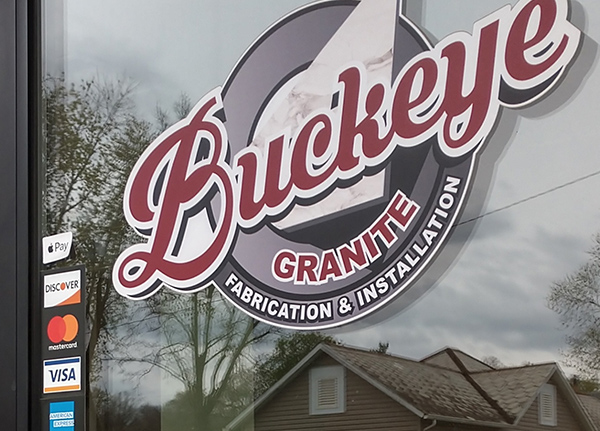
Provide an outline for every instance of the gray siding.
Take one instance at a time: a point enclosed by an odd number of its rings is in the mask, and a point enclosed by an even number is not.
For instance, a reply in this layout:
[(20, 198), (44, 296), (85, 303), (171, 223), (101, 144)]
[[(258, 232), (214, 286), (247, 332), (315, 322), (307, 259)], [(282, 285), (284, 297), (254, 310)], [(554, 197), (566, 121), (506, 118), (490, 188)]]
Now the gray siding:
[(568, 431), (579, 431), (584, 429), (578, 423), (572, 412), (568, 406), (566, 400), (557, 389), (557, 426), (555, 427), (540, 425), (538, 422), (538, 399), (536, 399), (520, 421), (517, 427), (512, 429), (522, 431), (549, 431), (553, 430)]
[[(419, 431), (419, 418), (347, 369), (346, 378), (346, 412), (341, 414), (321, 415), (313, 416), (309, 415), (309, 377), (308, 370), (304, 370), (300, 375), (287, 385), (285, 389), (262, 408), (255, 413), (254, 431), (308, 430), (313, 431), (317, 430), (328, 431), (338, 430), (351, 431), (376, 430)], [(337, 364), (330, 357), (323, 357), (312, 366), (329, 365)]]

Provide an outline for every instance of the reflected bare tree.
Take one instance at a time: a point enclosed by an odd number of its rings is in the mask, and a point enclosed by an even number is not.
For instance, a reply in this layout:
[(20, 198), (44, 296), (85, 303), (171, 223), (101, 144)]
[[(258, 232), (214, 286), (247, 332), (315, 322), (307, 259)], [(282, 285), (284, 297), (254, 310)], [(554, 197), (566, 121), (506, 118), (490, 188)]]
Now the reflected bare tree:
[[(85, 265), (86, 271), (88, 343), (86, 353), (90, 370), (88, 378), (92, 383), (99, 378), (103, 359), (111, 355), (111, 340), (118, 336), (112, 328), (127, 317), (129, 306), (112, 288), (111, 279), (112, 264), (126, 244), (133, 239), (122, 214), (121, 203), (126, 179), (136, 160), (155, 135), (151, 124), (135, 117), (132, 99), (134, 86), (124, 81), (104, 81), (97, 79), (82, 82), (78, 85), (69, 85), (61, 78), (47, 78), (43, 86), (44, 121), (43, 136), (45, 145), (44, 160), (45, 172), (43, 198), (44, 235), (72, 230), (75, 240), (74, 262)], [(90, 414), (96, 416), (96, 402), (90, 402)], [(93, 429), (105, 429), (102, 425), (91, 424)]]
[(256, 371), (257, 376), (255, 390), (255, 398), (263, 394), (293, 368), (316, 347), (321, 343), (336, 344), (340, 343), (337, 339), (332, 336), (317, 332), (291, 332), (280, 335), (276, 340), (273, 349), (268, 353), (260, 356), (257, 364)]
[(212, 285), (203, 291), (190, 295), (182, 295), (166, 291), (149, 301), (149, 308), (160, 316), (160, 330), (163, 340), (161, 349), (147, 350), (148, 355), (127, 360), (142, 361), (160, 369), (183, 387), (179, 394), (165, 406), (163, 413), (163, 430), (219, 430), (228, 423), (245, 407), (252, 401), (254, 385), (253, 372), (254, 360), (252, 354), (253, 347), (273, 333), (273, 328), (254, 320), (230, 304)]
[[(150, 370), (156, 369), (178, 381), (183, 389), (176, 398), (166, 404), (160, 419), (162, 429), (218, 429), (231, 420), (253, 398), (253, 381), (249, 369), (253, 365), (248, 348), (269, 335), (273, 329), (249, 318), (223, 299), (213, 287), (192, 295), (179, 295), (165, 289), (150, 300), (137, 302), (126, 301), (114, 291), (111, 280), (112, 265), (124, 248), (139, 241), (123, 217), (122, 200), (127, 179), (141, 153), (163, 129), (173, 123), (166, 111), (158, 109), (156, 121), (152, 123), (139, 119), (133, 100), (133, 86), (121, 81), (90, 80), (77, 85), (67, 85), (63, 79), (47, 79), (43, 87), (46, 184), (43, 196), (44, 234), (52, 234), (69, 230), (74, 234), (76, 251), (73, 261), (86, 267), (88, 334), (87, 352), (91, 393), (89, 410), (91, 430), (114, 430), (116, 422), (129, 415), (139, 415), (141, 407), (99, 388), (106, 384), (103, 380), (107, 368), (126, 368), (135, 387)], [(190, 100), (183, 95), (174, 106), (175, 120), (184, 117), (192, 107)], [(147, 415), (155, 415), (152, 406), (144, 406)], [(125, 430), (128, 424), (119, 422)]]
[(111, 266), (125, 244), (130, 241), (131, 235), (122, 216), (121, 201), (127, 175), (141, 152), (154, 137), (150, 123), (135, 118), (131, 98), (133, 86), (122, 81), (110, 82), (86, 81), (77, 86), (67, 86), (62, 79), (48, 79), (43, 87), (45, 155), (45, 189), (43, 194), (44, 234), (51, 234), (71, 230), (75, 237), (75, 259), (86, 266), (88, 328), (90, 332), (87, 354), (93, 367), (98, 366), (97, 353), (102, 352), (110, 338), (108, 330), (111, 323), (122, 320), (126, 307), (120, 297), (111, 288)]
[(581, 374), (580, 378), (597, 381), (600, 373), (600, 233), (594, 237), (594, 244), (588, 253), (589, 257), (588, 261), (577, 270), (560, 281), (553, 283), (548, 299), (548, 304), (550, 308), (559, 314), (562, 325), (570, 332), (566, 339), (569, 349), (565, 354), (568, 364), (576, 368)]
[[(162, 414), (162, 431), (177, 430), (219, 430), (228, 423), (253, 400), (254, 382), (252, 369), (255, 363), (252, 353), (254, 347), (273, 333), (274, 329), (251, 318), (231, 305), (214, 287), (210, 286), (201, 292), (184, 295), (172, 292), (165, 288), (161, 293), (148, 299), (144, 322), (154, 322), (155, 327), (142, 336), (132, 328), (115, 345), (115, 350), (120, 356), (113, 355), (113, 360), (120, 364), (135, 364), (133, 376), (156, 369), (161, 371), (164, 382), (176, 382), (181, 389), (173, 399), (165, 404)], [(147, 335), (154, 333), (154, 337)]]
[(481, 361), (482, 362), (487, 365), (495, 369), (498, 369), (507, 368), (507, 367), (498, 357), (491, 355), (482, 358)]
[(161, 431), (161, 414), (160, 407), (147, 404), (138, 404), (130, 393), (122, 392), (116, 394), (112, 394), (105, 390), (101, 390), (96, 388), (93, 392), (93, 397), (97, 402), (98, 415), (103, 418), (103, 422), (110, 431)]

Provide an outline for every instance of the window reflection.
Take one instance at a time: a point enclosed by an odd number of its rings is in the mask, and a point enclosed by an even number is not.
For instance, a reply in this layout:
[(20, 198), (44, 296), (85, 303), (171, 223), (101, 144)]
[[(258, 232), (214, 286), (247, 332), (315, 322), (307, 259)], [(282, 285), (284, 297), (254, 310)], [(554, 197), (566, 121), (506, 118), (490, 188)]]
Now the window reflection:
[[(600, 95), (600, 83), (595, 72), (600, 31), (600, 6), (589, 0), (576, 2), (573, 21), (588, 33), (579, 57), (560, 89), (536, 107), (503, 116), (497, 126), (497, 135), (487, 143), (495, 161), (482, 160), (474, 193), (489, 193), (479, 208), (467, 208), (455, 231), (448, 253), (461, 255), (449, 269), (425, 275), (420, 282), (436, 287), (420, 301), (399, 315), (392, 307), (360, 323), (325, 333), (288, 333), (247, 318), (211, 288), (193, 295), (178, 295), (166, 289), (148, 301), (126, 301), (115, 292), (110, 281), (113, 263), (122, 251), (139, 240), (123, 218), (122, 199), (125, 182), (140, 154), (160, 132), (186, 114), (198, 98), (223, 81), (245, 48), (268, 24), (306, 1), (262, 1), (237, 13), (231, 3), (180, 1), (176, 8), (200, 11), (190, 23), (177, 13), (165, 31), (141, 24), (144, 20), (159, 22), (165, 11), (152, 3), (113, 5), (46, 2), (43, 91), (45, 187), (43, 196), (44, 234), (73, 231), (76, 253), (66, 264), (85, 264), (87, 277), (89, 418), (91, 430), (221, 430), (249, 407), (253, 423), (253, 402), (268, 391), (323, 341), (343, 349), (342, 343), (418, 359), (449, 344), (480, 358), (493, 357), (493, 369), (562, 361), (561, 352), (568, 348), (557, 314), (547, 308), (548, 293), (570, 282), (583, 284), (571, 303), (586, 303), (586, 307), (569, 309), (550, 298), (551, 308), (573, 318), (570, 326), (584, 331), (585, 336), (574, 344), (573, 359), (594, 365), (585, 371), (569, 362), (560, 363), (567, 377), (579, 376), (573, 385), (578, 392), (597, 392), (597, 310), (597, 284), (596, 246), (589, 257), (590, 235), (600, 230), (598, 122), (593, 108)], [(409, 3), (409, 13), (422, 18), (427, 31), (438, 39), (457, 29), (468, 29), (490, 4), (467, 0), (450, 2), (430, 1)], [(135, 44), (122, 34), (121, 18), (135, 24)], [(559, 384), (558, 411), (572, 394)], [(159, 51), (139, 42), (146, 37), (164, 42)], [(580, 398), (593, 420), (594, 399)], [(582, 423), (578, 404), (566, 409)], [(103, 18), (118, 11), (120, 25)], [(228, 31), (221, 34), (215, 16), (223, 20)], [(369, 410), (361, 413), (363, 420), (373, 413)], [(528, 419), (538, 421), (531, 409)], [(362, 429), (372, 429), (368, 419)], [(281, 422), (274, 429), (287, 429)], [(351, 397), (345, 401), (351, 412)], [(420, 425), (432, 426), (431, 419)]]

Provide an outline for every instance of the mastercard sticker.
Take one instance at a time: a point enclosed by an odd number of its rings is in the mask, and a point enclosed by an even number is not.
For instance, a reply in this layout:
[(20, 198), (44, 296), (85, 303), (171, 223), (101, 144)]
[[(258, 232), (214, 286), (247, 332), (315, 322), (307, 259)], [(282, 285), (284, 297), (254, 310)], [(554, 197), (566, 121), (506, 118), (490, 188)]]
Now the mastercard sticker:
[(63, 342), (72, 342), (77, 336), (79, 329), (79, 324), (77, 318), (70, 314), (63, 316), (54, 316), (49, 322), (47, 328), (47, 334), (48, 338), (52, 343), (57, 344)]

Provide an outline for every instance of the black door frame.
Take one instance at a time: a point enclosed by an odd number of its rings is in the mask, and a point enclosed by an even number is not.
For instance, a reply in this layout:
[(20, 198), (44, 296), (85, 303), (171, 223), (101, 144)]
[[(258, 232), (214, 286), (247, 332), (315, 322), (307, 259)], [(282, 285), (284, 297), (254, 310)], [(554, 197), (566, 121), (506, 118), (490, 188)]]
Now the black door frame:
[(34, 257), (39, 255), (38, 211), (32, 211), (38, 201), (37, 174), (39, 164), (37, 146), (37, 91), (30, 91), (36, 88), (39, 38), (39, 8), (36, 1), (7, 0), (0, 2), (0, 271), (2, 283), (0, 289), (0, 421), (4, 430), (29, 431), (38, 422), (32, 409), (34, 396), (31, 371), (36, 367), (32, 363), (31, 340), (35, 337), (30, 304), (33, 275), (39, 271)]

